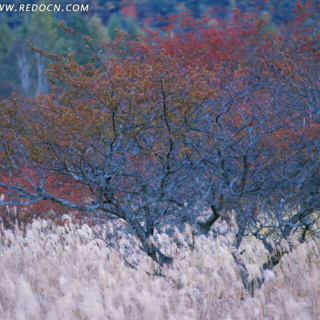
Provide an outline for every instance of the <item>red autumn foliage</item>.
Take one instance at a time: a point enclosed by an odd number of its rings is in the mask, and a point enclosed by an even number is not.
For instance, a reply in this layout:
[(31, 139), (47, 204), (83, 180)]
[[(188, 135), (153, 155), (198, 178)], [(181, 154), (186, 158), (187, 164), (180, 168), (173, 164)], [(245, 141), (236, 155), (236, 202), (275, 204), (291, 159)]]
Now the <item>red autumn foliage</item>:
[[(24, 224), (32, 222), (32, 220), (38, 218), (49, 219), (59, 224), (65, 224), (61, 217), (66, 214), (70, 216), (75, 223), (86, 223), (90, 225), (91, 221), (80, 212), (63, 206), (49, 200), (44, 200), (28, 205), (15, 205), (2, 208), (0, 214), (5, 226), (9, 227), (13, 227), (16, 222)], [(48, 191), (58, 197), (62, 197), (66, 199), (76, 201), (81, 204), (85, 204), (89, 199), (84, 198), (88, 191), (69, 177), (58, 175), (60, 174), (53, 174), (47, 179)], [(20, 186), (25, 187), (30, 190), (30, 183), (24, 178), (28, 171), (28, 177), (35, 178), (35, 173), (32, 173), (32, 170), (22, 169), (22, 172), (15, 172), (15, 177), (12, 177)], [(3, 170), (0, 170), (1, 181), (4, 183), (9, 183), (10, 178), (7, 172)], [(0, 187), (0, 195), (4, 195), (2, 201), (6, 201), (6, 190)]]
[(123, 16), (127, 18), (137, 18), (138, 16), (138, 14), (135, 5), (126, 0), (123, 0), (121, 4), (122, 6), (121, 10), (120, 11)]

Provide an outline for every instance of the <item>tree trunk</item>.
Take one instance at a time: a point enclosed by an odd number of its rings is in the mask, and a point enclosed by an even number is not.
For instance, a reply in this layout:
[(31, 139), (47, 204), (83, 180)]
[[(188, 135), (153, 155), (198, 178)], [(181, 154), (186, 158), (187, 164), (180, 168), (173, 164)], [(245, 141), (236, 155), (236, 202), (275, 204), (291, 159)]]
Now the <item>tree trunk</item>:
[(214, 205), (211, 206), (212, 214), (206, 221), (202, 222), (198, 222), (198, 224), (202, 232), (206, 233), (207, 235), (212, 225), (217, 221), (220, 216), (220, 215)]
[(24, 50), (21, 52), (22, 53), (17, 55), (18, 66), (19, 66), (21, 86), (23, 90), (24, 93), (28, 93), (30, 89), (31, 81), (30, 65), (27, 59), (25, 51)]
[(156, 247), (152, 241), (150, 236), (148, 236), (148, 232), (145, 231), (139, 222), (133, 219), (132, 218), (129, 222), (130, 224), (136, 232), (137, 235), (142, 245), (141, 250), (145, 252), (148, 256), (158, 264), (161, 266), (165, 264), (171, 264), (174, 260), (170, 257), (165, 255)]

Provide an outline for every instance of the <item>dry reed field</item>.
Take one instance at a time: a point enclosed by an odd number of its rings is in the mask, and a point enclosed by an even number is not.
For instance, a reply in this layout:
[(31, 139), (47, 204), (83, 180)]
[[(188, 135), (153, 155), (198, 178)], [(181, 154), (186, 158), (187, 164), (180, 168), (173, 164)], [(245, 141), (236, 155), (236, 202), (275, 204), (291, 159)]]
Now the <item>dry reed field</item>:
[[(2, 320), (21, 319), (26, 320), (46, 319), (50, 320), (63, 319), (114, 320), (147, 319), (159, 320), (228, 319), (295, 319), (299, 320), (320, 319), (320, 243), (312, 240), (298, 246), (289, 254), (285, 255), (273, 271), (265, 270), (263, 276), (265, 280), (261, 288), (256, 290), (253, 297), (244, 290), (227, 239), (222, 237), (217, 238), (197, 236), (190, 247), (191, 229), (187, 226), (184, 233), (177, 232), (171, 240), (166, 234), (159, 234), (156, 238), (161, 250), (175, 257), (173, 265), (159, 270), (155, 263), (134, 246), (134, 239), (122, 238), (118, 249), (107, 246), (105, 242), (94, 237), (94, 230), (85, 225), (79, 228), (70, 223), (63, 227), (54, 225), (48, 221), (38, 220), (29, 225), (24, 231), (1, 229), (0, 266), (1, 270), (0, 285), (0, 314)], [(260, 275), (260, 267), (266, 258), (266, 253), (262, 245), (252, 239), (245, 239), (242, 245), (243, 261), (253, 279)]]

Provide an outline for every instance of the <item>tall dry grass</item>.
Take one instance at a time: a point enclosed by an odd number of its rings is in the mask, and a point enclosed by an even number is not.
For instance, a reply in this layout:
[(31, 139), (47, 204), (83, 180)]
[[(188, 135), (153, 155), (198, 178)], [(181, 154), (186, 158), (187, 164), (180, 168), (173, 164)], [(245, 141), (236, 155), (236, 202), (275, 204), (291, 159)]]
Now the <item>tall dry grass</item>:
[[(175, 257), (173, 266), (162, 271), (163, 277), (152, 274), (159, 272), (154, 262), (137, 250), (127, 238), (121, 239), (119, 252), (94, 237), (93, 230), (86, 225), (78, 229), (72, 224), (62, 227), (53, 225), (46, 221), (36, 221), (28, 226), (25, 235), (20, 231), (0, 230), (0, 319), (30, 319), (66, 320), (71, 319), (106, 320), (136, 319), (143, 320), (174, 319), (181, 320), (202, 319), (320, 319), (320, 244), (311, 240), (299, 246), (291, 253), (283, 257), (281, 263), (272, 271), (268, 270), (264, 271), (265, 283), (252, 297), (244, 291), (227, 239), (216, 239), (201, 237), (196, 237), (193, 250), (188, 245), (191, 230), (187, 228), (185, 234), (181, 234), (177, 231), (173, 241), (164, 234), (159, 234), (157, 240), (163, 251)], [(252, 278), (260, 276), (260, 267), (267, 257), (265, 250), (257, 241), (247, 239), (243, 242), (242, 247), (246, 252), (243, 258)], [(123, 256), (138, 269), (129, 268), (123, 261)]]

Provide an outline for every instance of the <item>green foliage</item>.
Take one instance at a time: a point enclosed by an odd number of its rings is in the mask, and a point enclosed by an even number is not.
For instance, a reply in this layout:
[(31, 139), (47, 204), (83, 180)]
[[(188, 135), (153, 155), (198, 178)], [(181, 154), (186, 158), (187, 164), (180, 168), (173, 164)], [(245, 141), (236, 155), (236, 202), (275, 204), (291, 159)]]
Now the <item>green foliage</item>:
[(26, 27), (26, 40), (29, 41), (42, 49), (60, 51), (62, 45), (63, 39), (59, 37), (58, 32), (58, 22), (53, 15), (49, 12), (43, 12), (37, 11), (32, 13), (31, 17), (31, 21), (30, 25)]
[(13, 34), (6, 21), (2, 21), (0, 24), (0, 61), (7, 53), (8, 55), (8, 49), (10, 46), (13, 38)]
[(133, 21), (134, 20), (129, 18), (127, 19), (123, 17), (123, 16), (116, 13), (114, 13), (110, 18), (108, 23), (106, 27), (107, 31), (108, 39), (110, 40), (114, 40), (116, 35), (116, 30), (123, 30), (128, 34), (129, 38), (134, 39), (138, 38), (139, 32), (139, 28), (137, 24)]
[(62, 45), (61, 50), (64, 53), (78, 52), (79, 54), (77, 58), (80, 64), (84, 64), (88, 62), (88, 56), (79, 52), (83, 45), (82, 41), (82, 37), (85, 35), (89, 36), (90, 38), (94, 40), (94, 44), (98, 44), (103, 42), (107, 40), (108, 38), (107, 32), (101, 21), (96, 15), (91, 18), (75, 14), (71, 14), (67, 22), (67, 26), (78, 31), (78, 37), (72, 37), (68, 35), (61, 29), (59, 29), (59, 36), (62, 41)]
[(115, 14), (113, 14), (110, 18), (108, 23), (107, 26), (107, 31), (109, 38), (113, 40), (114, 39), (116, 34), (115, 31), (115, 30), (120, 29), (120, 22), (118, 16)]
[[(28, 96), (49, 90), (48, 85), (45, 80), (45, 71), (47, 67), (47, 60), (36, 53), (31, 51), (27, 44), (29, 44), (52, 53), (62, 54), (77, 51), (83, 44), (79, 40), (82, 36), (87, 35), (98, 43), (100, 43), (108, 39), (107, 32), (100, 19), (96, 16), (90, 17), (71, 14), (68, 20), (68, 26), (77, 30), (80, 33), (78, 39), (68, 37), (58, 26), (59, 21), (52, 12), (43, 12), (37, 11), (30, 13), (26, 13), (21, 24), (11, 28), (4, 20), (0, 25), (0, 60), (3, 65), (0, 72), (1, 76), (5, 80), (1, 86), (0, 91), (0, 96), (6, 97), (14, 90), (23, 93)], [(83, 64), (88, 62), (88, 57), (80, 53), (78, 62)]]

